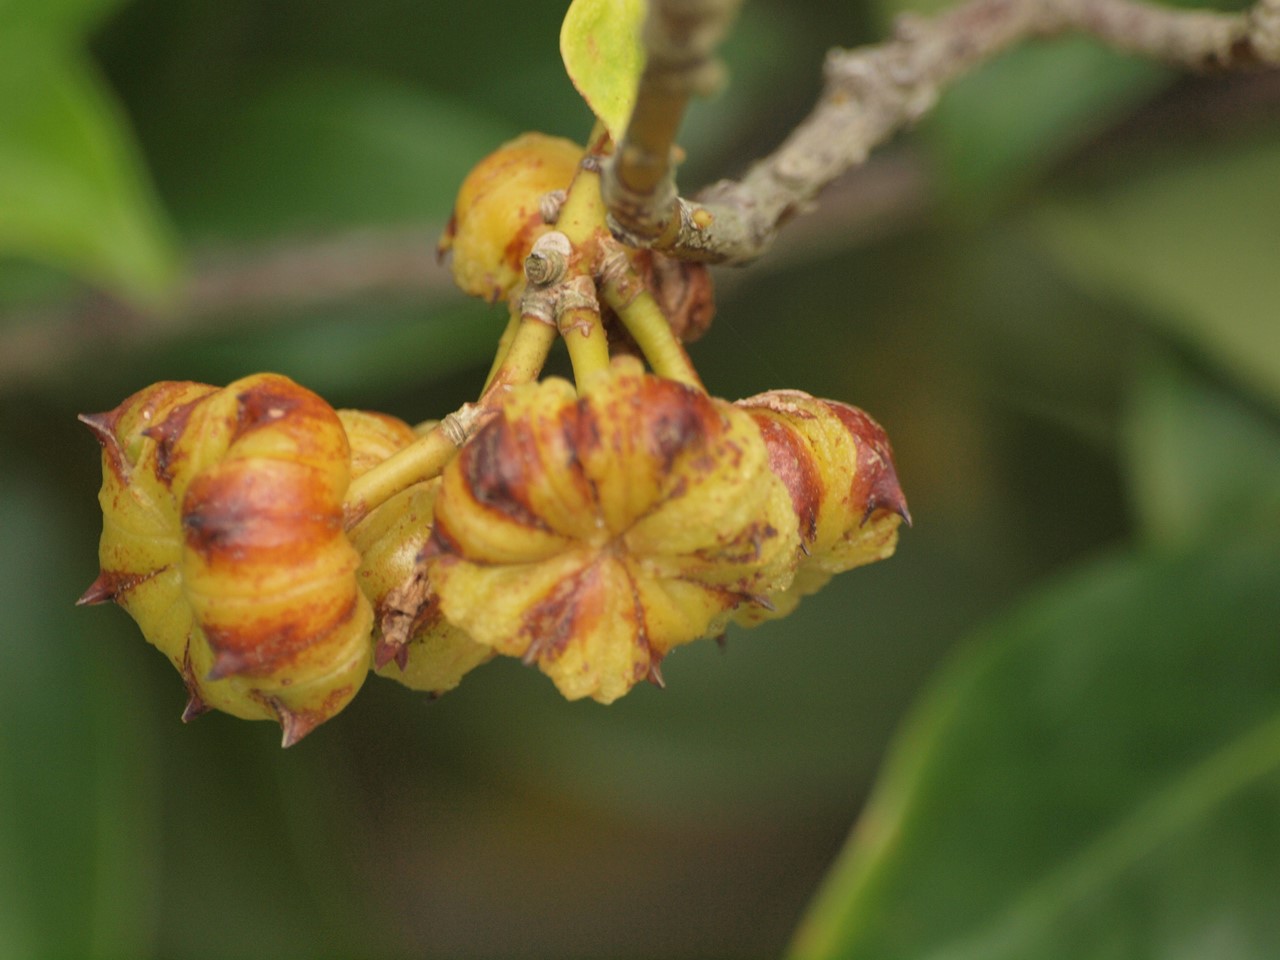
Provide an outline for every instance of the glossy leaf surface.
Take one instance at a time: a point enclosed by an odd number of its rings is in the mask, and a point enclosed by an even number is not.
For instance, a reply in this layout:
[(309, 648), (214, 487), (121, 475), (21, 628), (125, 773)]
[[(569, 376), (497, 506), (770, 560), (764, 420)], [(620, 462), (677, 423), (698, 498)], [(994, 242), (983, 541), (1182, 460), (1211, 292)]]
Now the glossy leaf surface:
[(6, 0), (0, 4), (0, 257), (10, 255), (52, 266), (134, 300), (154, 301), (166, 295), (175, 276), (176, 259), (166, 221), (153, 194), (147, 171), (124, 114), (110, 89), (80, 49), (86, 32), (119, 4), (119, 0), (51, 0), (45, 4)]
[(1039, 222), (1044, 236), (1065, 267), (1087, 287), (1115, 295), (1141, 308), (1151, 321), (1166, 327), (1180, 339), (1207, 354), (1250, 387), (1280, 399), (1280, 325), (1276, 321), (1276, 306), (1280, 301), (1280, 273), (1275, 270), (1277, 243), (1280, 239), (1280, 139), (1259, 139), (1250, 143), (1190, 150), (1145, 175), (1119, 182), (1085, 196), (1050, 205)]
[(1280, 845), (1272, 813), (1280, 799), (1280, 657), (1276, 628), (1280, 621), (1280, 553), (1273, 539), (1265, 546), (1198, 551), (1175, 559), (1124, 557), (1103, 563), (1038, 598), (1000, 625), (943, 674), (908, 725), (879, 787), (794, 946), (793, 956), (928, 960), (1212, 956), (1224, 959), (1273, 957), (1280, 946), (1280, 927), (1270, 893), (1280, 881)]

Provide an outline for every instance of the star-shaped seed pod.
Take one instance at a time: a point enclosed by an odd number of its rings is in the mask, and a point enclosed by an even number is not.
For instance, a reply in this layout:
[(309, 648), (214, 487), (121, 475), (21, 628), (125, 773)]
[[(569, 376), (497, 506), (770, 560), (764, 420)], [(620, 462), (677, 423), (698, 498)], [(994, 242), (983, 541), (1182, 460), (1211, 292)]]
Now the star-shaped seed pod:
[(771, 596), (773, 608), (761, 607), (741, 610), (734, 620), (749, 625), (790, 613), (802, 598), (819, 590), (837, 573), (890, 557), (895, 551), (900, 523), (910, 523), (910, 515), (897, 476), (890, 444), (884, 429), (861, 409), (836, 401), (820, 399), (798, 390), (774, 390), (736, 402), (756, 421), (768, 449), (771, 468), (783, 481), (789, 491), (804, 555), (791, 586)]
[(768, 450), (748, 413), (676, 382), (649, 375), (633, 358), (617, 358), (609, 370), (586, 380), (580, 394), (557, 378), (514, 390), (500, 410), (445, 469), (435, 507), (435, 526), (426, 551), (428, 571), (446, 617), (478, 642), (541, 667), (566, 697), (612, 702), (645, 677), (661, 683), (660, 662), (673, 647), (718, 632), (732, 610), (787, 587), (798, 555), (798, 535), (787, 487), (769, 468)]
[(149, 641), (163, 652), (181, 673), (190, 693), (184, 721), (215, 708), (243, 718), (277, 720), (287, 747), (342, 709), (363, 684), (371, 657), (372, 610), (354, 577), (361, 558), (343, 534), (342, 498), (349, 481), (349, 446), (339, 417), (322, 399), (279, 374), (259, 374), (220, 388), (196, 383), (163, 382), (138, 392), (110, 413), (83, 417), (103, 446), (101, 574), (81, 599), (82, 604), (114, 600), (131, 614)]
[[(416, 560), (430, 535), (439, 477), (412, 485), (377, 508), (348, 533), (363, 559), (357, 574), (361, 587), (374, 606), (377, 673), (412, 688), (438, 695), (456, 687), (466, 673), (495, 656), (491, 648), (474, 642), (463, 630), (449, 623), (441, 613), (439, 600)], [(339, 414), (351, 445), (353, 480), (413, 441), (419, 435), (404, 422), (387, 415), (341, 409)]]

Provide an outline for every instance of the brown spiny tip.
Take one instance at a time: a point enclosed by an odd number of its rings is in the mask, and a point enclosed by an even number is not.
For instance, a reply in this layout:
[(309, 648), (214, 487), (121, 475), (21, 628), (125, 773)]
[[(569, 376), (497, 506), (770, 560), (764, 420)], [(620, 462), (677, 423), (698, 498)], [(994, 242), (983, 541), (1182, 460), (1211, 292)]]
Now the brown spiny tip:
[(142, 573), (128, 573), (119, 571), (103, 570), (76, 602), (76, 605), (92, 605), (118, 600), (121, 595), (133, 589), (142, 583), (166, 571), (170, 568), (166, 565), (155, 570)]
[(535, 665), (543, 646), (537, 638), (531, 641), (521, 657), (521, 662), (523, 666), (530, 667)]
[(865, 524), (877, 510), (888, 510), (898, 514), (909, 527), (912, 521), (898, 478), (891, 445), (883, 427), (862, 410), (840, 402), (827, 400), (824, 404), (838, 416), (857, 444), (857, 463), (851, 489), (855, 502), (860, 494), (866, 504), (861, 523)]
[(118, 442), (114, 429), (119, 416), (119, 408), (111, 411), (89, 414), (81, 414), (76, 418), (88, 427), (93, 433), (100, 444), (105, 448), (118, 449)]
[(376, 644), (374, 656), (375, 667), (380, 670), (393, 660), (397, 663), (401, 670), (405, 669), (408, 658), (407, 644), (390, 642), (383, 638)]
[(660, 661), (656, 659), (650, 661), (646, 678), (650, 684), (660, 689), (666, 689), (665, 680), (661, 670)]
[(276, 712), (282, 729), (282, 748), (286, 749), (294, 745), (309, 734), (322, 722), (322, 718), (319, 714), (311, 712), (297, 712), (289, 710), (277, 701), (272, 701), (272, 705)]
[(912, 524), (912, 520), (903, 491), (898, 480), (894, 463), (887, 458), (878, 461), (867, 493), (866, 508), (861, 522), (864, 526), (876, 511), (886, 510), (897, 514), (909, 528)]
[(196, 693), (192, 692), (181, 716), (181, 720), (184, 724), (189, 723), (212, 710)]
[(891, 469), (886, 473), (881, 475), (868, 498), (861, 524), (865, 525), (875, 512), (882, 510), (886, 510), (897, 514), (908, 527), (912, 526), (912, 518), (903, 494)]
[(117, 594), (117, 580), (115, 576), (103, 570), (99, 575), (76, 601), (76, 606), (93, 605), (114, 601)]
[(773, 602), (767, 595), (759, 594), (743, 594), (743, 599), (769, 612), (776, 612), (776, 606)]
[(719, 649), (723, 651), (727, 649), (727, 633), (721, 632), (714, 637), (713, 640)]

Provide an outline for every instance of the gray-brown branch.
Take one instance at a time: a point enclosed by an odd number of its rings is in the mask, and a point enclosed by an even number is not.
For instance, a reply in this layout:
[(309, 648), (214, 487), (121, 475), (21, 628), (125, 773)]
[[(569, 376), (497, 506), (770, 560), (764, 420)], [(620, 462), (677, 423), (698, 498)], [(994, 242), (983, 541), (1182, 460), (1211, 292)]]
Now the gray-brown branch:
[(740, 180), (715, 183), (692, 201), (677, 197), (674, 186), (652, 191), (653, 198), (671, 204), (663, 211), (630, 212), (632, 219), (669, 224), (649, 245), (688, 259), (735, 264), (751, 262), (770, 246), (780, 226), (795, 214), (809, 208), (820, 191), (842, 173), (863, 162), (872, 149), (925, 114), (948, 86), (968, 71), (1024, 40), (1081, 31), (1112, 47), (1194, 71), (1280, 66), (1280, 0), (1261, 0), (1249, 11), (1239, 14), (1176, 10), (1133, 0), (973, 0), (933, 18), (905, 15), (896, 22), (893, 38), (881, 44), (829, 53), (825, 69), (825, 87), (813, 111), (774, 153), (754, 164)]
[(722, 83), (723, 68), (713, 55), (740, 8), (742, 0), (651, 0), (642, 38), (646, 57), (633, 112), (626, 131), (608, 165), (601, 187), (617, 234), (641, 244), (660, 239), (670, 222), (677, 199), (673, 172), (675, 139), (688, 102), (694, 96), (707, 96)]

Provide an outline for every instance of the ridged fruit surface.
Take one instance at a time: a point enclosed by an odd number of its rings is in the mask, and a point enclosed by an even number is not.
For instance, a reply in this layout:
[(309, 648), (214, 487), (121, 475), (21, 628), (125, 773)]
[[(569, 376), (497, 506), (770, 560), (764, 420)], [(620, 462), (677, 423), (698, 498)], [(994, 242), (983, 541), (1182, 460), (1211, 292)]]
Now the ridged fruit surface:
[[(361, 586), (374, 608), (378, 674), (410, 687), (438, 695), (456, 687), (467, 672), (494, 657), (493, 649), (472, 641), (465, 631), (444, 620), (438, 598), (426, 577), (419, 557), (430, 536), (439, 477), (415, 484), (381, 505), (349, 532), (350, 537), (363, 559), (357, 575)], [(414, 441), (419, 435), (406, 424), (386, 415), (344, 410), (339, 412), (352, 447), (353, 479)]]
[(898, 480), (890, 444), (884, 429), (864, 411), (844, 403), (816, 398), (800, 390), (775, 390), (738, 401), (736, 406), (749, 414), (756, 423), (768, 448), (771, 467), (787, 486), (804, 554), (791, 587), (772, 595), (773, 611), (763, 607), (743, 610), (735, 619), (748, 625), (790, 613), (802, 597), (818, 591), (834, 574), (890, 557), (896, 548), (900, 523), (910, 520), (906, 502)]
[(618, 358), (609, 370), (586, 381), (580, 396), (569, 383), (553, 379), (512, 391), (497, 417), (479, 431), (444, 472), (436, 504), (429, 570), (445, 616), (478, 642), (541, 667), (568, 699), (590, 696), (607, 704), (646, 677), (660, 683), (659, 662), (674, 647), (718, 632), (731, 611), (788, 585), (798, 556), (798, 537), (788, 489), (769, 467), (768, 449), (749, 414), (676, 382), (645, 374), (638, 360)]
[(372, 608), (355, 580), (360, 557), (343, 532), (342, 498), (349, 481), (350, 449), (339, 417), (322, 399), (283, 376), (262, 373), (221, 388), (186, 382), (163, 382), (142, 390), (109, 413), (84, 417), (103, 447), (101, 573), (81, 602), (115, 601), (131, 614), (149, 642), (161, 650), (181, 673), (190, 693), (184, 720), (214, 708), (248, 719), (273, 719), (282, 725), (286, 747), (341, 710), (363, 684), (371, 658)]

